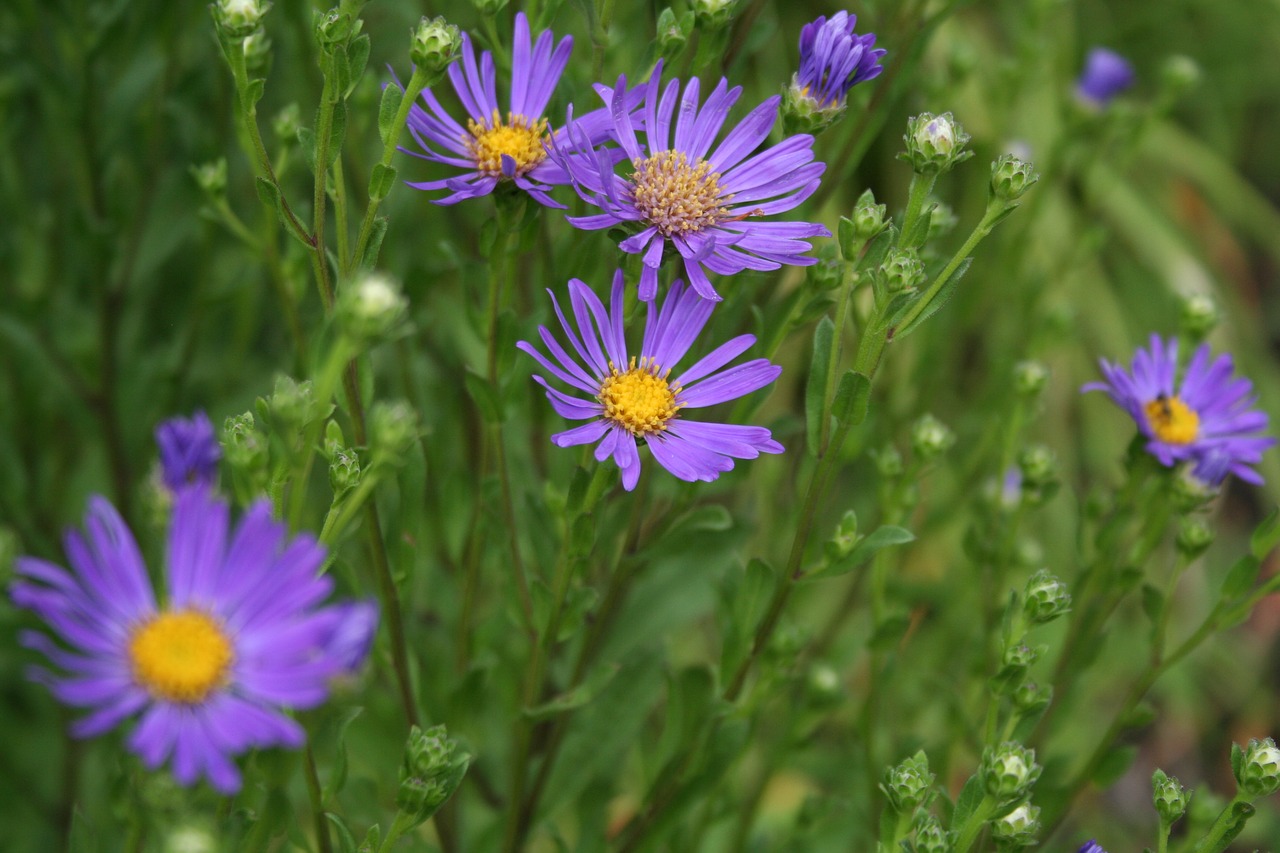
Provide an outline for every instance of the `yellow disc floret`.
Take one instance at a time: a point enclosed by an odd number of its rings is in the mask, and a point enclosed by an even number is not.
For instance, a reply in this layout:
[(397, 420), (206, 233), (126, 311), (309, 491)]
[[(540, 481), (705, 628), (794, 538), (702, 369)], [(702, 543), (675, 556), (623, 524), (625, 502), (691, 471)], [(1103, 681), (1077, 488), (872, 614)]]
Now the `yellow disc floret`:
[(649, 358), (641, 358), (639, 364), (632, 358), (628, 369), (620, 371), (610, 362), (610, 373), (602, 382), (597, 397), (603, 406), (606, 419), (637, 437), (642, 437), (664, 431), (682, 405), (675, 401), (681, 387), (668, 383), (669, 369), (664, 371)]
[(1199, 421), (1198, 414), (1177, 397), (1162, 394), (1145, 405), (1145, 412), (1152, 431), (1157, 439), (1170, 444), (1185, 445), (1195, 441), (1198, 435)]
[(160, 613), (134, 631), (127, 648), (134, 677), (153, 697), (177, 703), (194, 704), (201, 702), (216, 688), (224, 684), (234, 656), (231, 643), (220, 624), (208, 615), (193, 609)]
[(707, 160), (699, 160), (696, 165), (690, 165), (684, 153), (667, 149), (635, 162), (635, 171), (632, 175), (634, 206), (665, 237), (702, 230), (727, 219), (723, 206), (732, 199), (732, 194), (721, 198), (720, 174), (711, 171), (712, 165)]
[(532, 121), (525, 116), (508, 113), (505, 124), (496, 109), (487, 121), (469, 120), (467, 124), (468, 134), (462, 139), (475, 163), (478, 171), (493, 177), (504, 177), (502, 170), (502, 155), (510, 156), (516, 162), (516, 175), (522, 175), (540, 164), (546, 157), (545, 141), (548, 125), (545, 118)]

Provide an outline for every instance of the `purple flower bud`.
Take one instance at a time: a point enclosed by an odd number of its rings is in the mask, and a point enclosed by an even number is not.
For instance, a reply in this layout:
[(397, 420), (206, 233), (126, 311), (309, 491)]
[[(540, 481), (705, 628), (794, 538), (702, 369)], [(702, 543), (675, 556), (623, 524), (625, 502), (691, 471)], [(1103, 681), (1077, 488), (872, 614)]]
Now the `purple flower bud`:
[(217, 467), (222, 454), (211, 423), (204, 411), (197, 411), (191, 418), (175, 417), (163, 422), (156, 428), (155, 437), (159, 449), (163, 483), (173, 492), (189, 484), (213, 485), (217, 477)]
[(1131, 63), (1119, 54), (1105, 48), (1098, 47), (1091, 50), (1086, 59), (1084, 70), (1077, 82), (1077, 92), (1081, 98), (1098, 106), (1103, 106), (1109, 102), (1117, 95), (1132, 86), (1135, 76)]

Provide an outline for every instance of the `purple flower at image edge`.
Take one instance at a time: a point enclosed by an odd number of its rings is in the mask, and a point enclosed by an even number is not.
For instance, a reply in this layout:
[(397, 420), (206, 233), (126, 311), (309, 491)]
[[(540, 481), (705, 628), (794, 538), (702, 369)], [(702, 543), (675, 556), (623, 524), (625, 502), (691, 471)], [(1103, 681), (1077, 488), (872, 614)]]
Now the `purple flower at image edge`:
[[(501, 181), (509, 181), (544, 206), (564, 208), (547, 194), (554, 185), (569, 184), (569, 177), (558, 164), (547, 158), (546, 142), (553, 137), (544, 114), (549, 101), (568, 62), (574, 39), (567, 35), (553, 46), (554, 35), (545, 29), (534, 44), (524, 12), (516, 14), (508, 113), (503, 117), (496, 95), (496, 75), (492, 53), (484, 50), (478, 58), (469, 35), (462, 33), (461, 59), (448, 67), (449, 80), (468, 116), (465, 127), (450, 116), (429, 87), (420, 95), (428, 110), (414, 104), (405, 124), (422, 150), (400, 147), (402, 153), (464, 170), (465, 174), (434, 181), (407, 182), (410, 187), (423, 190), (450, 190), (450, 194), (433, 202), (444, 206), (491, 194)], [(603, 138), (609, 125), (602, 109), (581, 118), (580, 132), (597, 142)]]
[(857, 16), (842, 10), (834, 14), (830, 19), (820, 16), (802, 28), (799, 41), (800, 63), (793, 85), (823, 108), (843, 106), (848, 92), (856, 84), (876, 77), (884, 70), (879, 61), (888, 52), (884, 49), (874, 49), (876, 38), (875, 34), (858, 35), (855, 31)]
[(1130, 62), (1119, 54), (1105, 48), (1095, 47), (1089, 53), (1086, 59), (1084, 68), (1077, 82), (1077, 92), (1083, 99), (1098, 105), (1104, 105), (1132, 85), (1135, 79), (1134, 69)]
[(178, 783), (192, 785), (203, 775), (222, 794), (236, 793), (243, 783), (232, 757), (252, 748), (303, 746), (306, 733), (283, 709), (308, 709), (326, 701), (330, 680), (350, 668), (356, 644), (335, 639), (350, 635), (352, 612), (342, 606), (320, 606), (332, 590), (332, 580), (319, 574), (326, 550), (308, 535), (288, 536), (286, 526), (273, 520), (269, 501), (258, 501), (231, 529), (229, 506), (206, 488), (195, 485), (178, 492), (168, 532), (165, 577), (168, 601), (158, 602), (134, 537), (112, 505), (100, 496), (90, 499), (83, 532), (68, 531), (64, 544), (71, 571), (37, 558), (19, 557), (11, 593), (14, 603), (37, 614), (62, 644), (37, 631), (22, 631), (19, 641), (46, 656), (60, 673), (37, 666), (31, 674), (65, 704), (91, 710), (71, 726), (75, 737), (98, 736), (136, 714), (141, 717), (126, 741), (147, 767), (154, 769), (169, 761)]
[(1079, 848), (1078, 853), (1107, 853), (1096, 841), (1091, 839)]
[(1262, 453), (1276, 442), (1276, 438), (1258, 434), (1268, 429), (1268, 415), (1254, 407), (1257, 401), (1250, 380), (1235, 377), (1232, 356), (1223, 353), (1211, 361), (1209, 345), (1198, 346), (1179, 381), (1176, 338), (1166, 341), (1153, 333), (1149, 349), (1138, 348), (1130, 371), (1102, 359), (1100, 365), (1106, 382), (1088, 383), (1082, 391), (1100, 390), (1106, 392), (1114, 402), (1129, 413), (1148, 440), (1145, 449), (1163, 465), (1172, 466), (1180, 462), (1191, 463), (1194, 477), (1212, 486), (1217, 486), (1231, 473), (1248, 482), (1261, 485), (1262, 477), (1251, 467), (1260, 461)]
[(538, 330), (551, 359), (524, 340), (516, 344), (554, 377), (579, 392), (576, 396), (556, 390), (542, 376), (534, 375), (556, 412), (567, 419), (588, 422), (551, 437), (559, 448), (596, 443), (595, 457), (599, 462), (611, 457), (621, 470), (624, 489), (634, 489), (640, 474), (639, 440), (647, 445), (655, 460), (680, 480), (709, 482), (734, 467), (734, 459), (754, 459), (761, 453), (781, 453), (784, 449), (764, 427), (698, 422), (684, 418), (685, 411), (736, 399), (772, 383), (782, 369), (763, 358), (722, 369), (756, 341), (750, 334), (731, 339), (671, 379), (672, 368), (688, 353), (710, 316), (714, 304), (674, 281), (659, 309), (656, 300), (648, 302), (646, 326), (638, 356), (631, 355), (625, 340), (623, 274), (616, 272), (608, 310), (587, 285), (576, 279), (569, 281), (570, 302), (576, 330), (552, 294), (556, 315), (574, 353), (568, 352), (545, 326)]
[[(659, 62), (649, 82), (629, 91), (622, 76), (614, 88), (596, 87), (609, 106), (613, 137), (625, 154), (627, 174), (616, 174), (612, 148), (598, 148), (579, 122), (570, 121), (566, 135), (550, 142), (551, 157), (567, 172), (580, 196), (602, 213), (568, 219), (575, 226), (592, 231), (621, 225), (637, 232), (618, 244), (624, 252), (642, 255), (639, 297), (646, 302), (656, 297), (659, 269), (668, 246), (680, 255), (689, 284), (702, 298), (720, 300), (706, 273), (730, 275), (746, 270), (774, 270), (783, 265), (811, 265), (809, 238), (831, 234), (820, 222), (759, 222), (757, 218), (794, 209), (816, 190), (826, 165), (813, 161), (812, 135), (796, 135), (755, 154), (775, 124), (780, 98), (775, 95), (759, 105), (712, 147), (742, 89), (729, 87), (723, 78), (699, 108), (700, 80), (691, 77), (681, 94), (680, 80), (673, 79), (662, 89)], [(633, 92), (644, 93), (643, 145), (629, 109)]]
[(155, 436), (160, 458), (162, 479), (168, 490), (175, 491), (189, 484), (213, 485), (217, 478), (217, 469), (222, 453), (212, 424), (204, 411), (196, 411), (191, 418), (176, 417), (164, 421), (156, 427)]

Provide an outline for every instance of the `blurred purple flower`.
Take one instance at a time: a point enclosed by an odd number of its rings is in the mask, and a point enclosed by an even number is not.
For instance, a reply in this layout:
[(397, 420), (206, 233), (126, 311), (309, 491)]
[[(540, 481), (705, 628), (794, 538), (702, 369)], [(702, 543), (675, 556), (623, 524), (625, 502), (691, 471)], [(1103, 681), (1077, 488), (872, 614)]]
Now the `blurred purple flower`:
[(574, 354), (566, 351), (546, 327), (539, 327), (540, 337), (553, 358), (548, 359), (533, 345), (523, 340), (516, 345), (556, 378), (585, 395), (586, 399), (556, 391), (542, 376), (534, 376), (558, 414), (572, 420), (587, 420), (586, 424), (552, 436), (552, 442), (562, 448), (598, 442), (594, 455), (599, 462), (612, 457), (622, 472), (623, 488), (633, 490), (641, 473), (637, 441), (644, 440), (657, 462), (682, 481), (710, 481), (734, 467), (733, 459), (754, 459), (761, 453), (781, 453), (784, 449), (766, 428), (690, 421), (682, 417), (684, 411), (736, 399), (772, 383), (782, 369), (761, 358), (720, 370), (756, 341), (749, 333), (727, 341), (671, 380), (672, 369), (688, 352), (711, 315), (714, 304), (674, 281), (659, 310), (656, 300), (648, 302), (646, 327), (638, 358), (629, 354), (623, 327), (623, 275), (619, 269), (614, 278), (609, 309), (581, 280), (569, 281), (570, 301), (577, 331), (552, 295), (557, 317)]
[(1135, 77), (1133, 65), (1121, 55), (1105, 48), (1096, 47), (1091, 50), (1086, 58), (1085, 66), (1077, 82), (1077, 91), (1080, 97), (1087, 101), (1100, 106), (1106, 104), (1133, 84)]
[(190, 484), (212, 486), (217, 478), (217, 469), (222, 453), (211, 422), (203, 411), (196, 411), (191, 418), (176, 417), (165, 421), (158, 425), (155, 431), (155, 437), (159, 450), (163, 483), (168, 489), (174, 492)]
[(333, 581), (318, 573), (326, 550), (307, 534), (289, 537), (285, 525), (272, 520), (270, 502), (259, 501), (230, 529), (228, 505), (202, 486), (179, 491), (169, 527), (165, 579), (168, 601), (158, 604), (136, 541), (112, 505), (100, 496), (90, 500), (83, 533), (68, 531), (64, 546), (73, 571), (33, 557), (18, 558), (12, 601), (42, 618), (61, 643), (40, 632), (24, 631), (20, 642), (44, 654), (61, 672), (37, 668), (31, 674), (65, 704), (93, 709), (71, 727), (75, 737), (100, 735), (137, 713), (141, 717), (128, 739), (129, 746), (152, 770), (169, 760), (179, 783), (191, 786), (202, 775), (222, 794), (233, 794), (241, 787), (241, 776), (231, 757), (252, 748), (279, 746), (298, 748), (306, 741), (302, 727), (281, 710), (312, 708), (326, 700), (329, 680), (354, 660), (347, 643), (340, 658), (333, 638), (348, 635), (350, 611), (319, 605), (330, 593)]
[(859, 35), (854, 32), (857, 16), (841, 10), (828, 19), (822, 15), (802, 28), (799, 41), (800, 67), (792, 85), (817, 103), (820, 108), (843, 107), (848, 91), (857, 83), (872, 79), (884, 71), (879, 61), (888, 52), (883, 49), (873, 49), (876, 39), (874, 34)]

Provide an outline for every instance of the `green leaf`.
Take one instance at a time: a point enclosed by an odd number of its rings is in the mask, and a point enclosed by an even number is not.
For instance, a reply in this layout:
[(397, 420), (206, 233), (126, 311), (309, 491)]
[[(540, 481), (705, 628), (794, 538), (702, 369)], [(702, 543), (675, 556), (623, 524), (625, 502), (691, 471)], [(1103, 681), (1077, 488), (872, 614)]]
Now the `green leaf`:
[(969, 778), (958, 797), (949, 828), (957, 832), (980, 807), (985, 797), (984, 787), (978, 775), (978, 773)]
[(1142, 606), (1144, 613), (1152, 623), (1157, 623), (1164, 603), (1164, 597), (1163, 592), (1152, 584), (1147, 583), (1142, 586)]
[(871, 382), (868, 377), (849, 368), (840, 380), (832, 407), (833, 414), (840, 424), (848, 423), (855, 426), (862, 423), (866, 417), (871, 387)]
[(380, 102), (378, 116), (378, 127), (381, 140), (385, 145), (394, 133), (398, 133), (400, 129), (394, 126), (404, 93), (397, 83), (392, 82), (385, 85)]
[(363, 706), (356, 706), (347, 710), (340, 718), (337, 723), (336, 730), (337, 753), (329, 781), (324, 787), (322, 794), (322, 802), (331, 802), (345, 785), (348, 771), (348, 760), (345, 739), (346, 732), (351, 723), (363, 712)]
[(833, 577), (845, 574), (859, 567), (870, 559), (877, 552), (885, 548), (914, 541), (914, 534), (902, 527), (887, 525), (878, 528), (867, 536), (862, 538), (846, 556), (830, 563), (824, 568), (806, 576), (804, 580)]
[(1133, 746), (1124, 746), (1114, 748), (1105, 755), (1094, 772), (1091, 780), (1102, 789), (1108, 788), (1122, 777), (1132, 764), (1137, 755), (1137, 748)]
[(345, 138), (347, 114), (347, 109), (345, 101), (339, 101), (334, 104), (331, 129), (329, 140), (328, 155), (325, 167), (326, 171), (333, 166), (341, 152)]
[(955, 288), (969, 268), (973, 259), (969, 258), (964, 259), (947, 281), (915, 318), (907, 326), (894, 330), (893, 340), (900, 340), (917, 328), (947, 303), (955, 293)]
[(310, 170), (314, 175), (315, 169), (316, 140), (314, 131), (310, 128), (306, 127), (299, 127), (297, 134), (297, 138), (304, 158)]
[(872, 240), (860, 265), (860, 269), (873, 270), (881, 265), (888, 251), (895, 243), (898, 231), (895, 225), (890, 225)]
[(903, 234), (900, 244), (903, 248), (919, 248), (926, 242), (931, 225), (932, 215), (937, 207), (936, 203), (924, 209), (914, 223), (910, 232)]
[(500, 423), (504, 420), (503, 408), (496, 390), (486, 379), (467, 369), (464, 378), (464, 385), (469, 395), (476, 404), (485, 423), (495, 424)]
[(370, 53), (370, 35), (362, 34), (354, 39), (348, 47), (348, 73), (349, 77), (347, 85), (343, 91), (343, 97), (349, 97), (365, 71)]
[(823, 415), (826, 410), (826, 390), (830, 364), (830, 358), (834, 336), (834, 324), (829, 316), (824, 316), (817, 324), (814, 335), (811, 364), (806, 384), (805, 399), (806, 431), (807, 445), (810, 453), (816, 455), (819, 449), (819, 443), (824, 430)]
[(1237, 561), (1230, 569), (1223, 583), (1220, 595), (1220, 602), (1225, 603), (1234, 602), (1245, 597), (1252, 591), (1261, 567), (1260, 561), (1252, 555), (1248, 555)]
[(263, 96), (265, 87), (265, 79), (259, 78), (250, 81), (246, 85), (243, 97), (246, 106), (256, 105), (260, 101)]
[(525, 708), (522, 712), (525, 717), (535, 721), (544, 720), (581, 707), (592, 700), (610, 683), (620, 670), (618, 663), (609, 662), (595, 667), (580, 684), (542, 704), (531, 708)]
[(381, 848), (381, 832), (380, 825), (375, 824), (369, 828), (364, 841), (358, 849), (358, 853), (377, 853)]
[(71, 824), (67, 843), (68, 849), (74, 853), (95, 853), (99, 848), (96, 834), (78, 805), (74, 808), (71, 818)]
[(380, 201), (387, 196), (394, 185), (397, 172), (394, 166), (385, 166), (379, 163), (374, 166), (371, 173), (369, 188), (369, 196), (372, 201)]
[(869, 648), (875, 651), (885, 651), (896, 645), (905, 634), (910, 623), (909, 615), (904, 612), (888, 613), (876, 627), (867, 643)]
[(1264, 560), (1269, 553), (1280, 543), (1280, 507), (1275, 507), (1268, 516), (1254, 531), (1251, 538), (1251, 553), (1259, 561)]
[(362, 268), (369, 270), (375, 267), (380, 252), (380, 248), (388, 229), (388, 218), (384, 216), (377, 216), (374, 220), (368, 243), (361, 261)]
[(337, 849), (343, 853), (357, 853), (357, 847), (356, 842), (352, 834), (341, 817), (335, 813), (326, 811), (325, 816), (335, 828), (337, 837), (338, 844)]

